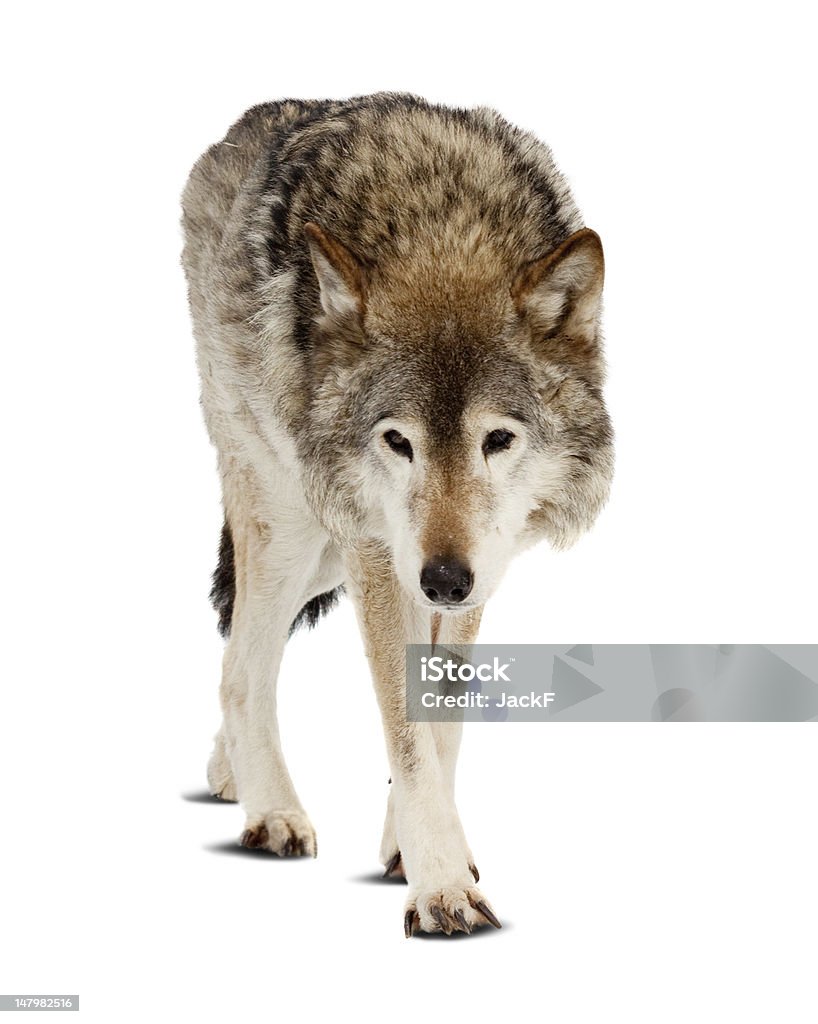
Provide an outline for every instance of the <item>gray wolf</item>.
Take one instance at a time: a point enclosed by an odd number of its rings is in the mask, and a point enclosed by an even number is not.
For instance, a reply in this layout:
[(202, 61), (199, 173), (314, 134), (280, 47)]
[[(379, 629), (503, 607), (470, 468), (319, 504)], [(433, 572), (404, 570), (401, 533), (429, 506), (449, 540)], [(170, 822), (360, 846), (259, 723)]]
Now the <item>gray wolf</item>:
[(452, 933), (499, 922), (485, 895), (453, 800), (460, 727), (406, 721), (404, 682), (405, 643), (473, 643), (483, 608), (512, 557), (543, 538), (563, 549), (590, 527), (607, 498), (612, 471), (612, 434), (602, 392), (604, 370), (600, 333), (603, 254), (599, 237), (587, 227), (547, 147), (488, 108), (450, 109), (404, 94), (377, 94), (339, 102), (286, 100), (252, 107), (195, 164), (183, 194), (184, 263), (198, 355), (202, 403), (223, 486), (224, 526), (213, 594), (226, 640), (220, 696), (224, 719), (207, 769), (211, 793), (240, 802), (247, 818), (240, 843), (285, 856), (316, 855), (316, 836), (282, 758), (276, 716), (276, 681), (283, 649), (293, 627), (314, 622), (344, 587), (355, 606), (383, 719), (391, 777), (380, 857), (388, 874), (403, 874), (408, 882), (404, 930)]

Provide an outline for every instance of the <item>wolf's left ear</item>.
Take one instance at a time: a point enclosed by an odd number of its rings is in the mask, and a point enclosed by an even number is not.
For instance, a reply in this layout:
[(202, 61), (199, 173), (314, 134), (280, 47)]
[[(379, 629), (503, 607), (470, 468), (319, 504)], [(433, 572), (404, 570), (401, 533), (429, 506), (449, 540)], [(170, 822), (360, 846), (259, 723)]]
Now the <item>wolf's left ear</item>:
[(548, 255), (522, 267), (516, 276), (511, 287), (511, 294), (518, 312), (528, 318), (536, 334), (543, 337), (556, 331), (585, 346), (593, 345), (596, 337), (604, 277), (604, 258), (600, 238), (592, 229), (584, 228), (570, 236)]
[(320, 286), (320, 298), (323, 309), (328, 316), (337, 321), (347, 320), (351, 317), (361, 317), (364, 311), (365, 293), (365, 272), (358, 260), (339, 242), (314, 223), (308, 221), (304, 228), (314, 269)]

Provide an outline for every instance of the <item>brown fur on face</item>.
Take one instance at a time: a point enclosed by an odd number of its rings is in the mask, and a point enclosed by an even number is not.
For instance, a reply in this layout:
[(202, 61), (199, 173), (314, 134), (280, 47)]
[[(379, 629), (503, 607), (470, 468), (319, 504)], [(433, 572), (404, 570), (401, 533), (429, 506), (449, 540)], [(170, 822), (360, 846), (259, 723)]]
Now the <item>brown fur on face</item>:
[(452, 465), (451, 459), (438, 466), (429, 474), (424, 492), (416, 497), (415, 517), (420, 520), (420, 547), (422, 564), (437, 560), (443, 563), (457, 563), (469, 567), (476, 533), (482, 524), (480, 482), (473, 479), (468, 472), (469, 461), (463, 458), (461, 466)]
[[(592, 523), (605, 497), (611, 473), (611, 434), (601, 395), (603, 364), (596, 318), (603, 263), (597, 236), (586, 227), (548, 148), (489, 109), (461, 110), (431, 105), (412, 95), (378, 94), (345, 101), (286, 101), (253, 108), (198, 162), (185, 193), (186, 264), (203, 368), (216, 366), (233, 408), (245, 408), (255, 424), (277, 416), (299, 450), (309, 504), (334, 535), (352, 537), (369, 530), (366, 505), (356, 481), (370, 423), (386, 409), (413, 404), (439, 434), (454, 436), (460, 411), (470, 402), (498, 395), (506, 406), (515, 392), (531, 420), (536, 444), (573, 460), (570, 484), (531, 516), (531, 529), (564, 544)], [(323, 307), (321, 271), (329, 268), (348, 293), (346, 308)], [(210, 427), (219, 435), (222, 421), (214, 416)]]
[(230, 632), (223, 670), (223, 722), (208, 771), (212, 792), (239, 799), (248, 816), (244, 841), (283, 856), (316, 852), (315, 835), (288, 774), (275, 722), (275, 680), (293, 622), (312, 621), (344, 584), (356, 606), (382, 714), (393, 782), (381, 851), (389, 873), (399, 862), (409, 882), (408, 930), (465, 930), (498, 920), (473, 883), (478, 875), (452, 800), (459, 731), (455, 723), (408, 722), (404, 673), (406, 643), (468, 643), (474, 641), (481, 610), (511, 559), (540, 537), (565, 547), (592, 524), (606, 497), (612, 470), (611, 433), (603, 398), (598, 316), (604, 264), (598, 237), (588, 229), (547, 147), (491, 110), (439, 107), (414, 96), (384, 93), (341, 101), (281, 101), (252, 108), (194, 166), (183, 197), (184, 255), (207, 425), (218, 452), (226, 517), (223, 565), (214, 591)]

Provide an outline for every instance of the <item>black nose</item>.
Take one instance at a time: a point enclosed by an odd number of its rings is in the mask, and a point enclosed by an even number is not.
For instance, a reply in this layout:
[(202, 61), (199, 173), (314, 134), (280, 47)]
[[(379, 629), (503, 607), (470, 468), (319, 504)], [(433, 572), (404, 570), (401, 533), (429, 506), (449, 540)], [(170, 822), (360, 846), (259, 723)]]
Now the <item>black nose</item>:
[(421, 572), (420, 581), (421, 588), (428, 599), (438, 604), (458, 604), (465, 600), (473, 587), (473, 575), (469, 569), (456, 561), (448, 561), (441, 559), (434, 559), (427, 563)]

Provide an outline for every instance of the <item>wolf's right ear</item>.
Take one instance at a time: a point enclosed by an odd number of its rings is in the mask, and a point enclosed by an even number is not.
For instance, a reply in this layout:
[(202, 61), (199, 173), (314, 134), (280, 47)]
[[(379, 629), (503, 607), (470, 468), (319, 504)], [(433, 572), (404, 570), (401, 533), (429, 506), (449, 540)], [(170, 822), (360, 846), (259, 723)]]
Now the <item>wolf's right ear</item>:
[(522, 267), (511, 285), (511, 295), (518, 312), (528, 318), (537, 336), (546, 337), (558, 330), (576, 344), (585, 349), (595, 346), (604, 277), (604, 260), (601, 242), (598, 235), (590, 229), (584, 228), (570, 236), (548, 255)]
[(334, 320), (341, 321), (362, 317), (365, 306), (365, 287), (366, 281), (364, 269), (356, 258), (339, 242), (314, 223), (308, 221), (304, 228), (314, 269), (319, 283), (321, 304), (325, 313)]

